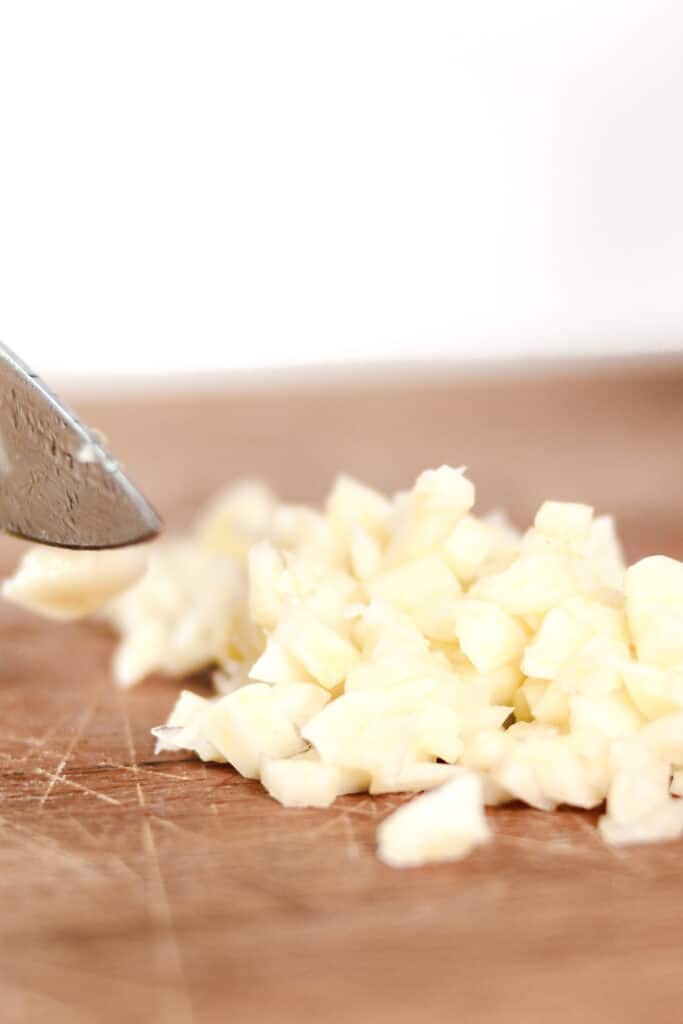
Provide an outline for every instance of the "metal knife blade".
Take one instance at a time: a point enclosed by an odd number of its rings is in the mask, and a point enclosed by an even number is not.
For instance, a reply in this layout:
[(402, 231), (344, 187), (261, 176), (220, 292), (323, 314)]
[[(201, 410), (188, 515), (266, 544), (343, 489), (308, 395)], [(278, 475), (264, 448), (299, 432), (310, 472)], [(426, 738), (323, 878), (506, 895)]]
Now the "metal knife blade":
[(97, 549), (123, 546), (151, 539), (159, 532), (161, 524), (156, 512), (128, 479), (94, 433), (80, 423), (77, 418), (16, 355), (0, 343), (0, 529), (26, 539), (60, 547)]

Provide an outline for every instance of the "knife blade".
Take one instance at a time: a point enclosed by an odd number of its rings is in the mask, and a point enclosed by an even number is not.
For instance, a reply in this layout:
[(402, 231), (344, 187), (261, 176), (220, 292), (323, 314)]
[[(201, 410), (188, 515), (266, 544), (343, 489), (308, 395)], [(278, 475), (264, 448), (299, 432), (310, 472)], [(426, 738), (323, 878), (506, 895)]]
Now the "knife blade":
[(99, 436), (81, 423), (73, 412), (8, 348), (0, 343), (0, 529), (24, 539), (60, 547), (96, 549), (118, 547), (149, 540), (159, 532), (161, 525), (158, 515), (104, 447)]

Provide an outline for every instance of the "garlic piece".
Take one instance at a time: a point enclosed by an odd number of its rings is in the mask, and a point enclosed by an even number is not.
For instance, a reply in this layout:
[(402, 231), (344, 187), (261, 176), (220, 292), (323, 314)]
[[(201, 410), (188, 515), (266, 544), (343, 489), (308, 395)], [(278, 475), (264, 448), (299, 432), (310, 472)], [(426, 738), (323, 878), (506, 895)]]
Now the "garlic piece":
[(378, 856), (387, 864), (394, 867), (409, 867), (420, 866), (433, 861), (454, 861), (462, 858), (476, 846), (487, 841), (490, 836), (490, 830), (485, 818), (482, 780), (474, 773), (463, 770), (457, 776), (437, 789), (423, 795), (402, 806), (381, 823), (378, 830)]
[(463, 652), (479, 672), (483, 673), (494, 670), (519, 659), (524, 649), (526, 638), (525, 632), (515, 619), (493, 604), (474, 599), (467, 599), (455, 604), (455, 633)]
[(640, 561), (629, 568), (626, 574), (626, 609), (629, 623), (639, 658), (644, 662), (664, 668), (672, 668), (683, 663), (683, 563), (664, 556), (651, 556)]
[(261, 781), (268, 793), (285, 807), (328, 807), (338, 796), (365, 791), (370, 783), (368, 777), (360, 772), (321, 762), (314, 752), (307, 752), (285, 759), (266, 759), (262, 762)]

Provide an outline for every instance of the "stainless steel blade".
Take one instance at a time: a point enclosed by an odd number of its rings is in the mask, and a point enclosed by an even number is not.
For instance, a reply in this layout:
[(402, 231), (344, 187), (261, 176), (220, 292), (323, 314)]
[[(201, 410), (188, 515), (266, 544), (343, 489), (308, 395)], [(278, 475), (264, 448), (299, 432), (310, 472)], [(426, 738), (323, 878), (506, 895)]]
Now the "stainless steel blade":
[(27, 539), (59, 547), (100, 549), (127, 545), (151, 539), (160, 530), (160, 520), (146, 500), (127, 478), (96, 435), (81, 424), (73, 413), (9, 350), (0, 343), (0, 529)]

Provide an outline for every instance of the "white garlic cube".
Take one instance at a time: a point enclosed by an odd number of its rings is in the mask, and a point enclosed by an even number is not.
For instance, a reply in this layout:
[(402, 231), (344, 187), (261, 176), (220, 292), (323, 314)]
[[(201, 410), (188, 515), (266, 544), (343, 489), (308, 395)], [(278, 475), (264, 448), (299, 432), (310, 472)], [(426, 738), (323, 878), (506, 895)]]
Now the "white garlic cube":
[(350, 642), (304, 607), (291, 606), (283, 615), (273, 635), (286, 651), (303, 665), (312, 678), (328, 689), (332, 689), (343, 683), (350, 669), (359, 657), (358, 651)]
[(429, 652), (429, 643), (410, 616), (385, 600), (374, 600), (360, 610), (363, 629), (362, 650), (365, 657), (380, 657), (385, 653), (401, 652), (406, 654), (425, 655)]
[(423, 557), (440, 549), (455, 526), (474, 504), (475, 491), (471, 482), (465, 477), (463, 468), (457, 469), (442, 465), (439, 469), (424, 471), (418, 478), (411, 492), (397, 502), (393, 534), (386, 552), (386, 565), (391, 566)]
[(555, 726), (563, 728), (568, 725), (570, 718), (570, 704), (567, 694), (563, 688), (556, 683), (551, 682), (546, 685), (543, 693), (535, 702), (533, 708), (533, 716), (534, 720), (544, 725)]
[[(289, 559), (290, 573), (294, 581), (296, 598), (291, 604), (302, 606), (323, 624), (348, 640), (352, 629), (348, 614), (348, 609), (358, 603), (361, 597), (357, 580), (349, 573), (342, 571), (319, 560), (315, 554), (311, 557), (306, 557), (301, 553)], [(281, 613), (281, 618), (287, 618), (287, 609)]]
[(650, 556), (632, 565), (626, 572), (626, 609), (629, 625), (639, 658), (645, 662), (665, 668), (669, 668), (683, 664), (683, 563), (664, 556)]
[(429, 705), (419, 713), (415, 738), (415, 746), (420, 753), (431, 758), (436, 758), (448, 763), (453, 764), (458, 761), (463, 752), (464, 744), (460, 734), (460, 718), (457, 712), (452, 708), (434, 705)]
[(450, 861), (462, 858), (476, 846), (487, 841), (490, 836), (490, 830), (485, 818), (482, 781), (475, 773), (464, 771), (439, 788), (414, 799), (397, 810), (381, 823), (378, 830), (378, 855), (386, 864), (396, 867), (418, 866), (435, 861)]
[(212, 706), (208, 699), (187, 690), (182, 690), (167, 720), (167, 726), (178, 726), (182, 727), (193, 724), (206, 710)]
[(316, 684), (299, 682), (297, 683), (282, 684), (271, 688), (271, 695), (273, 703), (283, 710), (289, 719), (297, 728), (301, 728), (327, 705), (331, 699), (330, 693)]
[(362, 692), (341, 695), (331, 702), (302, 728), (302, 737), (313, 745), (324, 762), (352, 767), (357, 767), (363, 759), (364, 750), (363, 733), (368, 723), (377, 712), (379, 706), (376, 700)]
[(328, 807), (338, 796), (365, 791), (369, 784), (369, 776), (348, 768), (323, 763), (313, 751), (285, 759), (264, 759), (261, 770), (261, 783), (271, 796), (286, 807)]
[(544, 794), (556, 805), (564, 804), (589, 809), (599, 806), (603, 802), (607, 787), (608, 777), (607, 764), (593, 763), (576, 749), (572, 736), (560, 736), (547, 743), (547, 749), (537, 752), (536, 771)]
[(514, 745), (509, 747), (492, 772), (492, 777), (496, 783), (513, 796), (514, 799), (520, 800), (533, 807), (542, 810), (554, 810), (557, 805), (557, 800), (546, 793), (538, 777), (536, 766), (536, 759), (532, 751)]
[(493, 773), (494, 779), (510, 794), (532, 806), (544, 810), (553, 810), (561, 803), (587, 808), (596, 807), (604, 798), (607, 787), (607, 768), (600, 758), (586, 756), (571, 736), (561, 734), (554, 729), (536, 724), (530, 725), (518, 724), (509, 729), (506, 735), (507, 750)]
[(550, 680), (554, 678), (563, 666), (592, 635), (592, 629), (571, 616), (564, 608), (553, 608), (547, 613), (534, 639), (526, 648), (521, 666), (522, 670), (526, 675)]
[(534, 525), (537, 531), (550, 539), (572, 547), (586, 541), (590, 534), (593, 517), (593, 508), (587, 505), (577, 503), (554, 501), (545, 501), (541, 506), (536, 514)]
[(418, 507), (425, 512), (429, 511), (442, 510), (460, 518), (472, 508), (475, 502), (475, 489), (473, 484), (465, 475), (465, 467), (454, 468), (444, 464), (438, 468), (425, 470), (418, 476), (412, 491)]
[(229, 695), (218, 700), (204, 720), (203, 726), (206, 736), (228, 762), (232, 764), (243, 776), (258, 779), (263, 758), (283, 758), (301, 752), (306, 746), (290, 717), (278, 701), (276, 694), (277, 688), (252, 682)]
[(181, 693), (164, 726), (157, 727), (150, 730), (157, 740), (155, 752), (189, 750), (193, 752), (203, 761), (225, 762), (225, 758), (221, 754), (205, 735), (204, 724), (206, 716), (210, 713), (215, 701), (204, 698), (184, 689)]
[(479, 672), (487, 672), (518, 660), (524, 649), (526, 638), (525, 632), (516, 620), (496, 605), (481, 600), (465, 598), (455, 604), (455, 634), (460, 644), (462, 651)]
[(571, 595), (574, 588), (568, 559), (554, 551), (541, 554), (529, 555), (514, 562), (502, 572), (482, 578), (470, 588), (470, 595), (499, 605), (510, 614), (525, 615), (545, 612), (561, 603)]
[(659, 804), (667, 802), (669, 798), (669, 788), (670, 774), (669, 764), (653, 750), (637, 738), (632, 738), (621, 741), (615, 748), (613, 754), (615, 769), (607, 797), (607, 816), (611, 821), (621, 824), (638, 820)]
[(494, 547), (495, 539), (495, 530), (491, 525), (470, 515), (465, 515), (450, 533), (443, 550), (443, 555), (448, 565), (462, 583), (472, 582)]
[(369, 581), (368, 588), (372, 600), (388, 603), (409, 615), (424, 634), (439, 640), (453, 639), (455, 624), (455, 601), (461, 594), (460, 584), (440, 555), (432, 554), (384, 573)]
[(653, 666), (624, 660), (621, 668), (624, 684), (632, 701), (644, 718), (652, 720), (679, 710), (683, 707), (683, 674), (670, 671)]
[(601, 693), (610, 693), (618, 691), (622, 687), (623, 666), (628, 663), (628, 649), (619, 642), (615, 642), (609, 637), (594, 635), (559, 671), (554, 680), (569, 694), (580, 693), (591, 695)]
[(267, 640), (265, 649), (254, 663), (249, 672), (249, 677), (252, 681), (274, 684), (282, 684), (312, 681), (312, 677), (304, 667), (282, 644), (275, 635), (271, 635)]
[(357, 692), (337, 698), (306, 724), (302, 730), (303, 737), (315, 747), (322, 761), (363, 771), (373, 776), (379, 773), (392, 778), (397, 777), (406, 763), (418, 759), (416, 740), (418, 729), (418, 714), (416, 710), (424, 705), (425, 695), (424, 687), (407, 686), (394, 691), (374, 693)]

